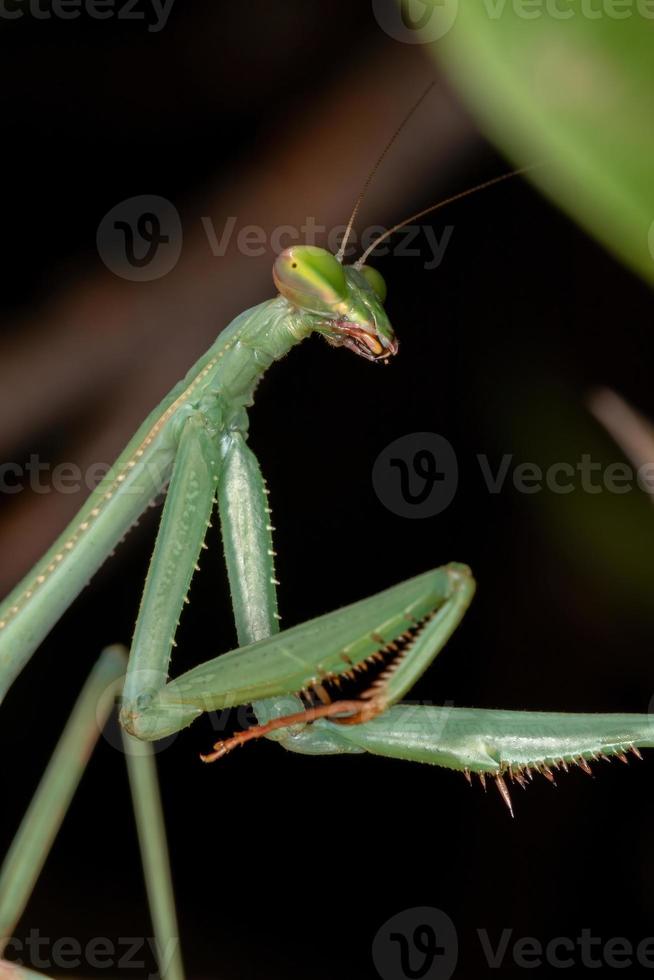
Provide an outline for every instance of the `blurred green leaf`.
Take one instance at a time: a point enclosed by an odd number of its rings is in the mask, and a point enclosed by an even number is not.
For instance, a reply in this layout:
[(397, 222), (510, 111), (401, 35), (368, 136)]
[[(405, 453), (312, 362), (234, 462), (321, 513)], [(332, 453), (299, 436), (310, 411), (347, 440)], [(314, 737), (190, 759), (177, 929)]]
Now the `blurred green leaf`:
[[(654, 281), (654, 5), (653, 0), (459, 0), (425, 0), (432, 8), (431, 19), (423, 17), (422, 35), (478, 115), (482, 128), (506, 154), (522, 165), (543, 162), (529, 177), (604, 245), (649, 281)], [(406, 0), (405, 19), (410, 16), (417, 0)]]

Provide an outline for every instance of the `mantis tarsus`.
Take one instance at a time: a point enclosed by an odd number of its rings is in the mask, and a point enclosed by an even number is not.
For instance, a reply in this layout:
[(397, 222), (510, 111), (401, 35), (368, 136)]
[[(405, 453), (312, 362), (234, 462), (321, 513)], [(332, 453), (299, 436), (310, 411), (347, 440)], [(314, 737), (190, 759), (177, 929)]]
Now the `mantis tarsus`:
[[(273, 733), (290, 750), (315, 755), (365, 752), (435, 764), (493, 780), (511, 811), (506, 777), (524, 786), (536, 770), (553, 781), (552, 769), (575, 764), (588, 771), (590, 760), (624, 755), (654, 744), (649, 715), (583, 715), (397, 705), (434, 658), (459, 623), (473, 595), (474, 583), (468, 567), (456, 563), (431, 571), (342, 609), (279, 633), (270, 517), (266, 488), (255, 457), (247, 446), (248, 414), (256, 386), (267, 368), (313, 332), (372, 361), (386, 361), (399, 347), (384, 308), (385, 286), (380, 275), (361, 258), (350, 267), (324, 249), (306, 245), (288, 248), (275, 259), (273, 274), (279, 295), (239, 315), (146, 420), (75, 519), (40, 562), (0, 606), (0, 699), (54, 624), (153, 499), (169, 487), (135, 629), (122, 698), (121, 721), (127, 733), (142, 740), (156, 740), (187, 726), (203, 712), (253, 702), (260, 724), (218, 744), (203, 759), (210, 762), (248, 740)], [(168, 669), (176, 628), (217, 499), (239, 647), (168, 681)], [(0, 919), (0, 936), (7, 934), (16, 903)]]

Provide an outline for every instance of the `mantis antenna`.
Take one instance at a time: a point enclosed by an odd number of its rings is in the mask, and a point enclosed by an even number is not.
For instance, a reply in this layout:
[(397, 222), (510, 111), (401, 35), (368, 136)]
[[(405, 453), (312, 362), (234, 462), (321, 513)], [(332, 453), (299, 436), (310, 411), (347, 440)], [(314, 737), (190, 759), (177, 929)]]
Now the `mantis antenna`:
[(419, 211), (387, 230), (374, 241), (369, 246), (354, 264), (355, 269), (361, 269), (369, 256), (383, 241), (408, 224), (447, 205), (513, 177), (520, 175), (543, 164), (536, 163), (509, 172), (485, 181), (473, 187), (446, 198), (436, 204)]
[(404, 117), (390, 138), (368, 175), (351, 213), (341, 245), (335, 258), (342, 263), (349, 238), (359, 209), (370, 184), (386, 155), (405, 126), (425, 99), (436, 83), (432, 81), (426, 88)]

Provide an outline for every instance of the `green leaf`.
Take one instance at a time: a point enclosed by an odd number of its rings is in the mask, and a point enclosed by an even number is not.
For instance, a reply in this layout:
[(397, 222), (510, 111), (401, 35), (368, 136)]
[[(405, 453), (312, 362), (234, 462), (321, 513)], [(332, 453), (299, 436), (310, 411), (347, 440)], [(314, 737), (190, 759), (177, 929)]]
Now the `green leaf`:
[[(420, 0), (432, 6), (431, 20), (423, 18), (422, 35), (477, 114), (482, 128), (504, 153), (521, 165), (543, 162), (529, 177), (610, 250), (650, 282), (654, 279), (654, 0), (460, 0)], [(407, 0), (408, 7), (418, 0)]]

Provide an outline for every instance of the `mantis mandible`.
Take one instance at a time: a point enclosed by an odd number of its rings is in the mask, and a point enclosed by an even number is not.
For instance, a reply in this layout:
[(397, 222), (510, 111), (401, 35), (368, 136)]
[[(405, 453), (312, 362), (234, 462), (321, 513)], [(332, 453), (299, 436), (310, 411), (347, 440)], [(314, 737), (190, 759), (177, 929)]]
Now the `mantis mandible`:
[[(128, 735), (149, 742), (183, 729), (204, 712), (253, 703), (259, 724), (217, 744), (202, 758), (209, 763), (257, 736), (273, 735), (289, 750), (314, 755), (365, 752), (439, 765), (493, 781), (512, 813), (506, 777), (524, 787), (535, 770), (554, 781), (552, 769), (575, 764), (588, 772), (590, 760), (638, 754), (638, 747), (654, 745), (649, 715), (564, 714), (401, 705), (399, 701), (431, 663), (460, 622), (474, 593), (473, 575), (465, 565), (453, 564), (424, 573), (350, 606), (279, 632), (272, 532), (266, 487), (256, 459), (247, 444), (248, 414), (259, 381), (270, 366), (313, 333), (378, 364), (396, 356), (399, 344), (384, 308), (386, 288), (381, 275), (367, 263), (368, 254), (400, 224), (382, 236), (352, 265), (343, 264), (344, 244), (337, 256), (317, 246), (295, 245), (278, 255), (272, 267), (277, 296), (239, 315), (146, 419), (74, 520), (35, 567), (0, 606), (0, 701), (48, 632), (148, 506), (167, 486), (167, 493), (133, 637), (122, 697), (121, 722)], [(219, 514), (239, 647), (169, 680), (168, 673), (176, 629), (216, 501)], [(478, 186), (475, 191), (504, 179), (507, 174)], [(6, 927), (0, 914), (0, 937)]]

